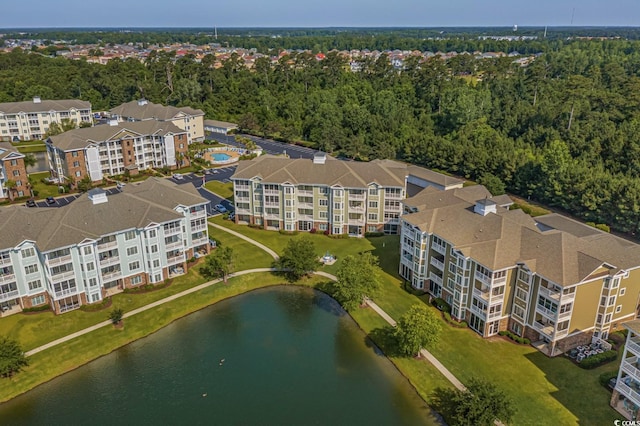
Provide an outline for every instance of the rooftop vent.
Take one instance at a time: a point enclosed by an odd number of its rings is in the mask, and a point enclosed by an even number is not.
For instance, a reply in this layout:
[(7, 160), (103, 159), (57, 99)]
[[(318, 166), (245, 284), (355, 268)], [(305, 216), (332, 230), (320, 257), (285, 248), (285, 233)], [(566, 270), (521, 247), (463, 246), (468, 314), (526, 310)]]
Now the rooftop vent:
[(316, 152), (314, 155), (313, 159), (313, 163), (316, 164), (325, 164), (326, 160), (326, 153), (322, 152)]
[(118, 125), (118, 121), (117, 118), (110, 118), (107, 122), (109, 126), (116, 126)]
[(95, 188), (88, 191), (88, 197), (92, 202), (93, 206), (94, 205), (100, 204), (108, 202), (107, 195), (106, 191), (102, 189), (98, 188)]
[(490, 213), (497, 213), (497, 207), (496, 209), (497, 204), (493, 201), (487, 198), (477, 201), (474, 207), (474, 212), (483, 216), (485, 216)]
[(148, 101), (146, 99), (142, 98), (137, 101), (138, 106), (143, 106), (148, 104)]
[(38, 104), (41, 103), (41, 99), (40, 96), (34, 96), (33, 98), (33, 102), (34, 104)]

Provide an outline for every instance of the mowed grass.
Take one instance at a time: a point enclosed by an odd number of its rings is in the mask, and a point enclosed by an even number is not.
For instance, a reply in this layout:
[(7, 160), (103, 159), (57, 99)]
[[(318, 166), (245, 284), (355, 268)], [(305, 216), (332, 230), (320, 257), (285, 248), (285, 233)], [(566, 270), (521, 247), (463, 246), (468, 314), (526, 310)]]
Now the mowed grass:
[(36, 198), (45, 198), (50, 196), (54, 197), (60, 195), (58, 189), (58, 185), (53, 184), (51, 185), (42, 182), (42, 179), (50, 176), (50, 172), (42, 172), (38, 173), (30, 173), (29, 177), (32, 182), (34, 192), (37, 191), (38, 195)]
[[(200, 263), (189, 269), (187, 274), (174, 278), (170, 286), (149, 292), (116, 294), (112, 298), (112, 305), (104, 310), (93, 312), (87, 312), (80, 310), (76, 310), (57, 316), (50, 312), (44, 312), (29, 314), (17, 314), (0, 319), (0, 335), (6, 335), (19, 341), (26, 352), (49, 342), (108, 319), (109, 312), (115, 308), (120, 308), (127, 312), (203, 283), (208, 280), (198, 272), (205, 260), (201, 259)], [(233, 248), (236, 256), (236, 271), (254, 268), (270, 267), (272, 262), (271, 256), (255, 246), (241, 239), (230, 234), (223, 234), (219, 239), (225, 244)], [(210, 230), (210, 235), (217, 238), (223, 231)]]
[[(259, 273), (230, 278), (227, 284), (218, 283), (199, 291), (141, 313), (124, 320), (124, 329), (116, 329), (111, 326), (107, 326), (29, 357), (30, 365), (9, 380), (0, 380), (0, 402), (8, 400), (60, 375), (129, 343), (153, 333), (177, 319), (224, 299), (259, 288), (283, 284), (283, 278), (270, 273)], [(318, 277), (311, 277), (302, 284), (313, 286), (326, 280)]]
[(214, 193), (225, 199), (229, 200), (233, 200), (233, 183), (229, 182), (230, 183), (225, 183), (218, 181), (210, 181), (205, 183), (205, 188)]

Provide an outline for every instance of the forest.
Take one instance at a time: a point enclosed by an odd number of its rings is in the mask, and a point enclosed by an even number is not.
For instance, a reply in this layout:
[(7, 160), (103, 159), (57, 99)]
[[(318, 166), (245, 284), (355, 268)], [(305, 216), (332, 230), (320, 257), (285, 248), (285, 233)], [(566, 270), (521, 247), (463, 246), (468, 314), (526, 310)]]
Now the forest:
[(459, 55), (446, 61), (436, 58), (421, 62), (414, 58), (406, 59), (402, 71), (392, 67), (387, 56), (364, 60), (360, 72), (350, 72), (347, 60), (332, 51), (321, 62), (310, 52), (294, 52), (273, 62), (267, 57), (257, 59), (251, 71), (235, 53), (218, 68), (214, 68), (215, 58), (210, 55), (197, 62), (193, 56), (177, 58), (171, 53), (153, 51), (146, 62), (112, 60), (106, 65), (48, 57), (18, 50), (0, 56), (0, 102), (26, 100), (37, 94), (44, 98), (79, 98), (91, 101), (95, 112), (141, 97), (163, 104), (187, 105), (204, 110), (208, 118), (238, 122), (246, 131), (287, 141), (303, 141), (323, 150), (355, 159), (395, 158), (459, 175), (485, 184), (495, 193), (506, 191), (555, 207), (591, 222), (607, 224), (616, 230), (635, 236), (640, 229), (640, 41), (622, 40), (576, 40), (547, 47), (525, 68), (513, 63), (513, 58), (477, 59), (470, 55)]

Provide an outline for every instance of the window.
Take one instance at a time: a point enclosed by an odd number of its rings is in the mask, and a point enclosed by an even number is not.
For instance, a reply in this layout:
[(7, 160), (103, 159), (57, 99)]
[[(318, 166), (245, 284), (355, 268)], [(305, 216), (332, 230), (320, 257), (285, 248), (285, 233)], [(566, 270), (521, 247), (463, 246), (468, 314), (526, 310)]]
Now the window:
[(180, 149), (183, 149), (184, 148), (184, 144), (182, 143), (180, 143), (179, 146)]
[(23, 249), (21, 252), (22, 257), (24, 258), (31, 257), (35, 255), (35, 251), (34, 248), (30, 247), (30, 248)]
[(334, 222), (341, 222), (342, 220), (342, 216), (340, 215), (335, 215), (334, 218)]
[(158, 246), (156, 245), (152, 245), (151, 248), (151, 253), (157, 253), (158, 251)]
[(131, 285), (137, 285), (141, 283), (142, 283), (142, 277), (138, 275), (131, 278)]
[(149, 230), (148, 233), (148, 238), (155, 238), (156, 236), (156, 231), (154, 230)]
[(326, 231), (328, 229), (328, 225), (325, 223), (321, 223), (320, 225), (319, 223), (318, 229), (322, 231)]
[(611, 296), (610, 298), (609, 296), (608, 305), (606, 306), (611, 306), (615, 304), (616, 298), (616, 296)]
[(41, 305), (45, 303), (45, 297), (44, 295), (40, 295), (31, 299), (31, 302), (32, 306), (36, 306)]
[(319, 218), (323, 219), (327, 219), (328, 217), (328, 212), (326, 211), (321, 211), (317, 212), (319, 213)]
[(342, 190), (338, 189), (334, 190), (334, 196), (338, 197), (342, 197), (343, 195)]
[(16, 186), (18, 187), (22, 186), (22, 182), (21, 180), (17, 180), (16, 182)]
[(78, 153), (77, 151), (73, 151), (72, 153), (72, 157), (78, 157)]
[(624, 296), (626, 292), (626, 288), (621, 288), (619, 291), (619, 296)]
[(11, 166), (17, 166), (18, 164), (17, 160), (11, 160)]
[(76, 177), (81, 177), (81, 171), (76, 171), (75, 174)]
[(90, 262), (88, 263), (87, 264), (87, 271), (91, 271), (95, 270), (95, 266), (94, 262)]
[(38, 272), (38, 268), (37, 264), (33, 264), (35, 265), (31, 265), (25, 266), (25, 273), (28, 274), (36, 273)]
[(28, 282), (28, 286), (30, 291), (36, 290), (41, 288), (42, 286), (42, 284), (40, 280), (36, 280)]
[(83, 247), (84, 256), (85, 255), (91, 255), (92, 251), (92, 250), (91, 246), (87, 246)]
[(597, 317), (596, 323), (599, 324), (603, 323), (602, 322), (603, 317), (602, 314), (598, 314)]
[(542, 296), (539, 296), (538, 302), (538, 306), (544, 308), (554, 314), (557, 312), (557, 304), (554, 303)]
[(566, 303), (568, 304), (561, 305), (560, 309), (560, 313), (562, 314), (571, 311), (572, 307), (572, 303)]
[(96, 278), (90, 278), (89, 281), (89, 285), (90, 287), (94, 287), (97, 286), (98, 283)]
[(13, 170), (13, 176), (20, 176), (20, 171), (18, 170)]
[(610, 314), (606, 314), (605, 319), (605, 323), (609, 323), (611, 320), (612, 314), (608, 313)]
[(617, 288), (619, 286), (620, 282), (620, 278), (614, 278), (612, 288)]
[(153, 266), (154, 268), (158, 268), (160, 266), (160, 262), (159, 259), (155, 259), (153, 262)]
[(79, 167), (80, 165), (79, 161), (74, 161), (73, 163), (73, 167)]
[(328, 206), (328, 200), (326, 199), (320, 199), (319, 201), (319, 205), (322, 206)]
[(378, 189), (376, 188), (370, 188), (369, 191), (369, 195), (376, 196), (378, 191)]
[(622, 305), (618, 305), (615, 310), (615, 313), (620, 313), (622, 309)]
[(334, 205), (334, 209), (342, 209), (342, 203), (338, 202), (335, 202)]
[(136, 255), (138, 252), (138, 248), (135, 246), (131, 247), (128, 247), (127, 250), (127, 255), (128, 257)]
[(529, 283), (530, 276), (529, 273), (523, 270), (519, 270), (518, 275), (518, 279), (526, 283)]
[(369, 201), (369, 208), (373, 208), (377, 209), (378, 207), (378, 202), (376, 201)]
[(129, 266), (128, 264), (130, 270), (135, 270), (140, 268), (140, 264), (139, 261), (135, 261), (130, 263), (129, 262)]
[(375, 213), (369, 213), (368, 216), (368, 220), (373, 221), (377, 221), (378, 219), (378, 215)]
[(524, 308), (518, 305), (514, 304), (513, 314), (520, 319), (524, 319), (525, 313), (525, 312)]
[(601, 297), (600, 306), (606, 306), (607, 297), (606, 296), (603, 296)]

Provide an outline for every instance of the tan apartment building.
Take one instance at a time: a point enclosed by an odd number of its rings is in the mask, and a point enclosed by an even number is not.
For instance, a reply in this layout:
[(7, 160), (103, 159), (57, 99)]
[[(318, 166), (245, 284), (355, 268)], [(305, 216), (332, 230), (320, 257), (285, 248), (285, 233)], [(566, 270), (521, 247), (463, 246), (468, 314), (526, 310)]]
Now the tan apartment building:
[(240, 162), (232, 178), (234, 186), (235, 219), (237, 223), (260, 225), (269, 230), (302, 231), (312, 231), (361, 236), (368, 232), (398, 233), (401, 210), (401, 202), (407, 194), (426, 186), (442, 189), (449, 189), (462, 186), (463, 181), (415, 166), (388, 160), (378, 160), (370, 162), (351, 162), (337, 160), (323, 153), (317, 153), (313, 159), (292, 159), (284, 157), (262, 156), (250, 161)]
[(25, 155), (20, 153), (8, 142), (0, 142), (0, 201), (31, 195), (26, 168), (24, 161)]
[(165, 106), (148, 102), (145, 98), (137, 101), (132, 101), (121, 105), (110, 110), (111, 117), (123, 122), (130, 122), (154, 120), (157, 121), (171, 123), (186, 132), (188, 143), (204, 141), (205, 137), (204, 128), (204, 111), (186, 107)]
[(209, 201), (201, 197), (193, 185), (178, 185), (166, 179), (151, 178), (136, 184), (128, 184), (116, 193), (109, 195), (102, 189), (92, 189), (69, 204), (58, 208), (30, 208), (16, 205), (0, 209), (0, 316), (7, 316), (28, 308), (48, 305), (57, 314), (73, 310), (85, 304), (96, 303), (113, 294), (144, 285), (162, 283), (166, 279), (186, 273), (190, 257), (207, 255), (210, 249), (206, 217), (206, 207)]
[(90, 102), (78, 100), (42, 100), (38, 97), (34, 97), (32, 101), (0, 103), (0, 141), (17, 141), (42, 139), (49, 130), (50, 125), (54, 123), (61, 124), (63, 120), (68, 119), (78, 127), (82, 122), (92, 124), (92, 114)]
[(128, 174), (134, 175), (142, 170), (166, 167), (173, 169), (189, 166), (187, 133), (171, 123), (152, 121), (119, 123), (115, 120), (110, 120), (109, 124), (72, 130), (46, 139), (47, 152), (52, 178), (59, 182), (70, 182), (75, 185), (79, 181), (88, 176), (94, 182), (102, 181), (104, 177)]
[(533, 218), (518, 209), (508, 210), (508, 197), (494, 197), (481, 185), (439, 192), (428, 189), (404, 201), (401, 236), (399, 273), (416, 288), (443, 299), (451, 306), (452, 317), (467, 321), (470, 327), (484, 337), (492, 336), (505, 329), (530, 339), (534, 345), (548, 355), (556, 356), (578, 345), (606, 338), (610, 332), (619, 329), (623, 323), (637, 318), (640, 289), (640, 246), (558, 214), (551, 214)]

